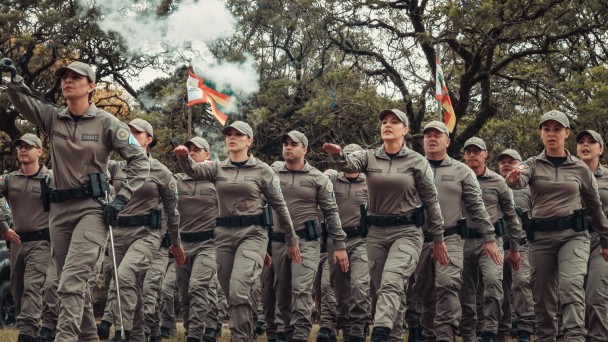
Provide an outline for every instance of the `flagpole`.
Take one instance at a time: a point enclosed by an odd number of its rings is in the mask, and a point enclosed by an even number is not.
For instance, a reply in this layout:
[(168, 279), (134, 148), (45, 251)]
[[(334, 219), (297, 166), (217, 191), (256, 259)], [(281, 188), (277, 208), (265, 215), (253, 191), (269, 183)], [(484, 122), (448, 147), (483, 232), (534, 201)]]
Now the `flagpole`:
[(187, 108), (188, 122), (188, 140), (192, 139), (192, 111), (191, 107), (188, 106)]
[[(442, 122), (444, 122), (444, 117), (443, 117), (441, 100), (439, 98), (437, 101), (437, 112), (438, 120)], [(436, 67), (440, 65), (441, 65), (441, 61), (440, 48), (438, 43), (435, 48), (436, 52)], [(437, 78), (436, 81), (437, 83)]]

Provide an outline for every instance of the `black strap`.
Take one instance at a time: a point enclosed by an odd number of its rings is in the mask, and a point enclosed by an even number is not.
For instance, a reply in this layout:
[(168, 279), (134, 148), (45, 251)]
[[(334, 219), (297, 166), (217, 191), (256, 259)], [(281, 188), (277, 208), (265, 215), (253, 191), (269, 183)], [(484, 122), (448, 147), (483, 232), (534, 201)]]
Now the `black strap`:
[(118, 217), (117, 224), (118, 227), (133, 227), (146, 226), (157, 229), (161, 227), (152, 227), (151, 225), (152, 221), (150, 215), (143, 215), (141, 216), (128, 216)]
[[(506, 250), (510, 250), (510, 241), (508, 239), (503, 242), (503, 249)], [(520, 241), (519, 245), (522, 246), (526, 245), (528, 242), (527, 238), (522, 238)]]
[(348, 228), (343, 228), (343, 230), (348, 238), (357, 237), (361, 237), (361, 233), (359, 231), (358, 227), (346, 227)]
[(221, 217), (216, 219), (217, 226), (232, 227), (247, 227), (253, 225), (260, 225), (260, 227), (264, 223), (262, 213), (257, 215), (247, 215), (239, 216)]
[[(305, 228), (304, 229), (300, 229), (295, 231), (296, 235), (301, 238), (307, 241), (314, 241), (318, 240), (318, 236), (315, 238), (311, 238), (309, 235), (309, 230)], [(284, 243), (286, 243), (286, 235), (283, 233), (273, 233), (271, 238), (273, 242)]]
[(548, 220), (539, 220), (533, 219), (531, 223), (533, 231), (549, 232), (547, 231), (560, 231), (569, 229), (573, 229), (576, 227), (577, 223), (576, 217), (574, 215), (567, 217), (558, 219)]
[(160, 247), (163, 248), (169, 248), (171, 245), (171, 240), (169, 234), (166, 234), (162, 237)]
[(183, 233), (185, 232), (180, 233), (181, 239), (182, 241), (187, 242), (200, 242), (207, 241), (213, 239), (214, 239), (214, 234), (213, 230), (209, 230), (211, 231), (196, 232), (192, 233)]
[(385, 227), (406, 225), (410, 225), (415, 224), (414, 215), (415, 217), (415, 210), (414, 212), (410, 212), (404, 215), (371, 215), (367, 216), (367, 223), (372, 226)]
[[(457, 226), (444, 230), (443, 234), (444, 238), (447, 237), (454, 235), (459, 234), (459, 227)], [(432, 234), (428, 232), (425, 232), (424, 235), (424, 242), (426, 243), (430, 242), (433, 242), (434, 238)]]
[(86, 185), (82, 185), (74, 188), (64, 189), (53, 189), (51, 192), (50, 198), (52, 202), (64, 202), (68, 201), (72, 199), (76, 199), (86, 197), (92, 197), (88, 186)]
[(18, 234), (20, 238), (21, 242), (42, 241), (49, 241), (50, 243), (50, 233), (48, 227), (43, 229), (35, 232), (19, 233)]
[[(485, 235), (489, 235), (480, 233), (477, 229), (468, 229), (468, 233), (466, 237), (466, 238), (477, 239), (483, 238)], [(492, 225), (495, 227), (496, 230), (496, 226), (501, 222), (499, 221), (498, 221)], [(500, 237), (499, 235), (498, 237)]]
[(271, 239), (273, 242), (282, 243), (286, 243), (286, 237), (284, 233), (272, 233)]

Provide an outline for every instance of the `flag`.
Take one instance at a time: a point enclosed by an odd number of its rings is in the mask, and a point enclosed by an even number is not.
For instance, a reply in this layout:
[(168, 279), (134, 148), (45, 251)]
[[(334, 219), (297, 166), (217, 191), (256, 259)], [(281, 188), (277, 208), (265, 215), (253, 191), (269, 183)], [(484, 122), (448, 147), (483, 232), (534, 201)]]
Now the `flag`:
[(452, 133), (454, 129), (456, 122), (456, 118), (455, 114), (445, 81), (442, 69), (440, 64), (436, 58), (436, 99), (441, 105), (444, 116), (444, 122), (448, 128), (449, 132)]
[(209, 110), (223, 126), (225, 124), (228, 118), (227, 114), (223, 113), (224, 108), (230, 108), (233, 99), (228, 95), (219, 92), (205, 84), (204, 79), (196, 75), (191, 71), (189, 71), (189, 76), (187, 82), (188, 106), (192, 106), (196, 104), (205, 103), (209, 104)]

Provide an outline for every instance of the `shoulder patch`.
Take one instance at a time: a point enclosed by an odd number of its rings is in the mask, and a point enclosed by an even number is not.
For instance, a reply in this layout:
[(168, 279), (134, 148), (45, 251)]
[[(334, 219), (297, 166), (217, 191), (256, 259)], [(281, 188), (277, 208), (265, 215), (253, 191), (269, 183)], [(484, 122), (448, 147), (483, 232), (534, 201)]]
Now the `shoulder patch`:
[(118, 140), (125, 141), (128, 139), (131, 134), (127, 129), (123, 128), (119, 128), (117, 132), (116, 131), (116, 136)]
[(592, 187), (597, 190), (598, 189), (598, 185), (597, 181), (595, 177), (593, 177), (592, 180)]
[(332, 193), (334, 189), (333, 190), (333, 186), (332, 182), (328, 181), (325, 187), (326, 191)]
[(278, 177), (273, 177), (272, 183), (272, 187), (275, 188), (280, 188), (280, 181)]
[(434, 175), (433, 171), (429, 165), (426, 170), (425, 175), (427, 179), (432, 180), (434, 179)]

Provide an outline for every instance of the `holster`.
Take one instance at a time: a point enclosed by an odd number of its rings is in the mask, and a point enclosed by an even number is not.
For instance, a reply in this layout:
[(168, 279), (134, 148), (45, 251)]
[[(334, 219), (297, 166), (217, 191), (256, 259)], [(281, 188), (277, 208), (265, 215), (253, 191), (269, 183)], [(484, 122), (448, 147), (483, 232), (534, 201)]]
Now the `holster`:
[(576, 222), (574, 229), (577, 232), (585, 231), (588, 230), (589, 226), (589, 222), (587, 218), (586, 212), (586, 208), (582, 208), (574, 210), (574, 215)]
[(534, 231), (531, 224), (530, 215), (529, 216), (530, 211), (529, 210), (523, 211), (521, 208), (517, 207), (516, 212), (520, 219), (522, 224), (522, 229), (526, 232), (527, 240), (531, 242), (535, 241), (534, 240)]
[(359, 235), (363, 238), (366, 238), (367, 234), (368, 234), (369, 228), (367, 221), (367, 204), (362, 204), (359, 206), (360, 216), (360, 223), (358, 227), (358, 231)]
[(417, 227), (421, 227), (424, 225), (425, 221), (425, 213), (424, 206), (421, 205), (421, 206), (416, 207), (415, 212), (414, 222)]
[(162, 226), (162, 210), (160, 209), (152, 209), (150, 215), (150, 228), (155, 229), (160, 229)]
[(93, 173), (88, 174), (90, 190), (91, 197), (96, 198), (104, 197), (109, 190), (109, 183), (106, 174), (101, 172)]
[(504, 219), (503, 218), (499, 218), (497, 222), (494, 225), (495, 231), (495, 235), (499, 237), (505, 235), (506, 231), (506, 223)]
[(41, 177), (40, 180), (41, 198), (44, 212), (49, 212), (50, 210), (51, 193), (51, 189), (49, 186), (47, 177)]
[(305, 222), (304, 223), (305, 227), (306, 235), (304, 238), (308, 241), (312, 241), (317, 239), (321, 237), (321, 233), (319, 229), (319, 226), (316, 220), (310, 220)]
[(468, 231), (466, 221), (466, 219), (462, 218), (464, 219), (459, 220), (457, 224), (458, 235), (459, 235), (463, 238), (467, 238), (468, 236)]
[(272, 255), (272, 246), (273, 226), (274, 222), (273, 221), (272, 209), (270, 205), (266, 204), (263, 208), (262, 215), (262, 220), (263, 224), (266, 228), (268, 235), (269, 239), (267, 245), (267, 252), (271, 257)]

